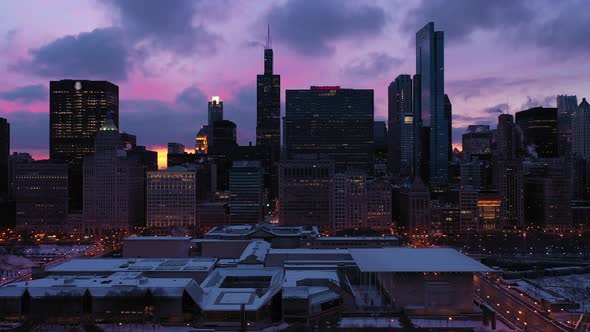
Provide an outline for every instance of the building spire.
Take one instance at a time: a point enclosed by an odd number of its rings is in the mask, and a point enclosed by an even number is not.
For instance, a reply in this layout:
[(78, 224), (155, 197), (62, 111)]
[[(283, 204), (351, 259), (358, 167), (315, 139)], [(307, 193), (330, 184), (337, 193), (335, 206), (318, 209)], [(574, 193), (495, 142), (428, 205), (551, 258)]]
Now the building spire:
[(267, 29), (267, 37), (266, 42), (265, 49), (271, 49), (272, 47), (272, 43), (270, 31), (270, 24), (268, 24)]

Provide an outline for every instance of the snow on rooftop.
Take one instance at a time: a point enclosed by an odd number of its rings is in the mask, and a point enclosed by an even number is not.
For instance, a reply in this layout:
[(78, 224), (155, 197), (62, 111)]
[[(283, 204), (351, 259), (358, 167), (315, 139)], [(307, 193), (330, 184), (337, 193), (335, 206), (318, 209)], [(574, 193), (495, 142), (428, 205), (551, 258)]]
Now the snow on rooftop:
[(183, 269), (194, 271), (200, 269), (207, 271), (211, 270), (218, 259), (199, 257), (201, 258), (181, 259), (163, 259), (145, 258), (147, 259), (109, 258), (77, 259), (73, 259), (47, 269), (48, 272), (56, 273), (65, 272), (98, 272), (96, 273), (109, 272), (138, 271), (149, 271), (153, 270), (164, 271), (177, 271)]
[(191, 240), (191, 237), (181, 236), (132, 236), (125, 238), (125, 241), (138, 241), (136, 240), (147, 241), (151, 240), (158, 241), (166, 240), (175, 241), (182, 241), (182, 240), (186, 241)]
[(390, 248), (364, 249), (348, 249), (357, 265), (362, 272), (492, 272), (492, 269), (465, 255), (451, 248), (411, 248), (389, 247)]

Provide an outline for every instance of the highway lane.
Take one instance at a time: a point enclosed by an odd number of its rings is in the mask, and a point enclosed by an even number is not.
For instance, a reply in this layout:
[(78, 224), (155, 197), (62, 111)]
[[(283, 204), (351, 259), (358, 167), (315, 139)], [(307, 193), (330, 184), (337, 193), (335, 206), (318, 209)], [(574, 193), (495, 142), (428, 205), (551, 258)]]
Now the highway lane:
[(545, 312), (540, 311), (532, 305), (495, 281), (481, 275), (475, 275), (475, 282), (476, 292), (480, 298), (507, 319), (520, 330), (528, 332), (569, 332), (569, 330), (552, 321)]

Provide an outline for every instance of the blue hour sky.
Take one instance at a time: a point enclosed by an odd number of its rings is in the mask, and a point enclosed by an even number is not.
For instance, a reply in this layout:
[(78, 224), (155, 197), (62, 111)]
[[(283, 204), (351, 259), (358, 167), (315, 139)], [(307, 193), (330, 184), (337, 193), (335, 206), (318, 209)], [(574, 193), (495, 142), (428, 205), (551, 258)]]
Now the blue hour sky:
[(280, 74), (284, 100), (284, 89), (306, 88), (312, 85), (339, 85), (345, 87), (375, 89), (375, 118), (386, 120), (386, 87), (397, 75), (415, 73), (414, 33), (429, 21), (435, 21), (435, 29), (445, 31), (445, 88), (453, 104), (454, 143), (460, 143), (460, 135), (468, 124), (481, 123), (495, 124), (499, 109), (513, 113), (527, 107), (555, 105), (556, 94), (577, 94), (578, 99), (590, 95), (590, 14), (587, 1), (448, 0), (410, 1), (295, 0), (267, 1), (104, 0), (100, 1), (21, 0), (0, 2), (0, 115), (12, 123), (12, 151), (28, 151), (41, 158), (48, 155), (48, 81), (67, 78), (106, 79), (120, 85), (121, 129), (137, 135), (139, 143), (160, 150), (169, 142), (180, 142), (192, 148), (196, 132), (206, 120), (207, 98), (218, 94), (225, 102), (225, 118), (237, 122), (239, 140), (242, 145), (255, 138), (256, 75), (262, 72), (263, 49), (268, 23), (271, 28), (276, 72)]

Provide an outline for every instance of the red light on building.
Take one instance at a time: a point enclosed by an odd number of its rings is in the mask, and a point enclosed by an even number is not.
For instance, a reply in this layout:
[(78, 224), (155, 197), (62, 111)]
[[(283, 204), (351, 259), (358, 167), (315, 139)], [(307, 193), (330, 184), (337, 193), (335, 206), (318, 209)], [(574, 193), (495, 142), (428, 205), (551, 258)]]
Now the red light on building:
[(314, 90), (339, 90), (340, 88), (340, 86), (311, 86), (311, 89)]

